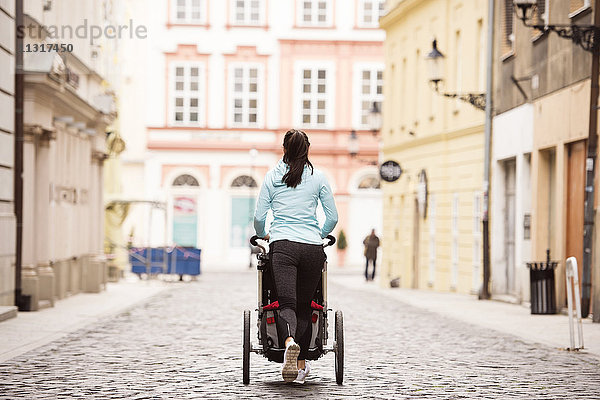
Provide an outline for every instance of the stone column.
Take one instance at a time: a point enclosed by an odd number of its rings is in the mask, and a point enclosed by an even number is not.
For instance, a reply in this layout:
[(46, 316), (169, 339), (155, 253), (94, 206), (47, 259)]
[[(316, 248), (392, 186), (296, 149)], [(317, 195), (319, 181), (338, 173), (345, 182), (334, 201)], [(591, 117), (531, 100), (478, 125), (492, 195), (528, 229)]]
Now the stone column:
[(92, 178), (89, 200), (90, 215), (93, 219), (92, 229), (93, 233), (91, 237), (90, 249), (92, 253), (98, 255), (103, 254), (104, 230), (104, 215), (103, 192), (103, 184), (104, 180), (103, 171), (103, 165), (107, 155), (103, 151), (93, 150), (92, 157), (91, 180)]
[(54, 262), (52, 266), (55, 276), (55, 283), (54, 294), (59, 300), (65, 298), (67, 294), (68, 283), (69, 275), (69, 259), (62, 259)]
[(35, 203), (36, 193), (35, 176), (36, 172), (35, 153), (35, 137), (41, 128), (32, 126), (26, 126), (25, 133), (25, 140), (23, 148), (23, 209), (22, 252), (22, 294), (26, 296), (31, 296), (31, 305), (30, 310), (34, 311), (38, 310), (39, 295), (39, 283), (36, 265), (36, 258), (34, 242), (35, 232), (36, 227), (35, 222)]
[(35, 175), (35, 219), (34, 242), (38, 270), (39, 284), (39, 300), (51, 306), (54, 306), (54, 297), (55, 277), (53, 269), (50, 263), (50, 248), (51, 244), (50, 224), (50, 204), (52, 197), (50, 182), (50, 141), (54, 139), (54, 132), (48, 131), (44, 131), (44, 133), (38, 137), (36, 142)]
[(30, 307), (28, 311), (37, 311), (39, 308), (39, 278), (37, 272), (36, 266), (33, 264), (23, 264), (21, 273), (22, 277), (22, 294), (25, 295), (30, 296)]
[(98, 151), (93, 151), (91, 160), (90, 183), (87, 201), (87, 210), (89, 221), (91, 221), (90, 228), (88, 246), (82, 265), (83, 289), (86, 292), (98, 293), (105, 286), (106, 274), (106, 263), (103, 252), (104, 228), (104, 222), (103, 185), (103, 163), (106, 157), (105, 153)]

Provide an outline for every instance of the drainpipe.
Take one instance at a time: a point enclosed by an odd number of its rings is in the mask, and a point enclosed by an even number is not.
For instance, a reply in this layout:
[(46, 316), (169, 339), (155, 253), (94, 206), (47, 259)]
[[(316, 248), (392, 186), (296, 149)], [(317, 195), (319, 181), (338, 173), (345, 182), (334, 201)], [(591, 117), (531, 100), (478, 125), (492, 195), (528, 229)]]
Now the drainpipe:
[(488, 27), (487, 50), (487, 72), (486, 95), (485, 120), (485, 136), (484, 159), (483, 198), (482, 232), (483, 236), (483, 285), (479, 297), (481, 299), (490, 299), (489, 285), (490, 279), (490, 255), (489, 232), (489, 200), (490, 178), (490, 156), (492, 128), (492, 109), (493, 71), (494, 27), (494, 20), (495, 4), (494, 0), (488, 0)]
[[(21, 273), (22, 269), (22, 246), (23, 214), (23, 157), (24, 123), (23, 115), (24, 109), (24, 86), (23, 63), (23, 37), (17, 33), (16, 37), (15, 97), (15, 141), (14, 148), (15, 154), (14, 177), (14, 201), (16, 220), (16, 250), (15, 273), (15, 297), (14, 301), (19, 310), (27, 312), (30, 308), (30, 296), (22, 296), (22, 289)], [(15, 21), (16, 27), (23, 26), (23, 0), (16, 0), (15, 9)]]
[[(594, 182), (595, 174), (595, 166), (597, 155), (597, 126), (598, 120), (597, 116), (598, 110), (599, 80), (600, 66), (599, 60), (600, 54), (600, 46), (597, 41), (600, 33), (596, 29), (595, 34), (592, 58), (589, 125), (588, 147), (587, 151), (584, 214), (583, 260), (582, 277), (582, 310), (581, 308), (582, 317), (585, 318), (589, 315), (590, 308), (591, 286), (591, 269), (592, 247), (594, 224), (595, 186)], [(595, 0), (594, 11), (594, 26), (600, 27), (600, 0)], [(595, 309), (594, 322), (600, 322), (600, 316), (596, 316), (600, 311)], [(597, 287), (600, 282), (596, 282)]]

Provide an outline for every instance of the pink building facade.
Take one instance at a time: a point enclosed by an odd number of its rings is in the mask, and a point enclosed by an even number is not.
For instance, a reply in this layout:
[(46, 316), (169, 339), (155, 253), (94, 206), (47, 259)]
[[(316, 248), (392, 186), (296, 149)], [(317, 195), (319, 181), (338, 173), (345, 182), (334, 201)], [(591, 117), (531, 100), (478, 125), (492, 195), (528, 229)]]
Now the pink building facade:
[[(283, 134), (290, 128), (305, 129), (311, 141), (311, 162), (326, 174), (334, 190), (340, 215), (336, 236), (343, 228), (349, 243), (345, 264), (362, 263), (362, 241), (372, 228), (381, 231), (382, 208), (378, 174), (379, 139), (369, 130), (367, 115), (374, 102), (381, 103), (383, 99), (383, 33), (376, 23), (383, 8), (383, 0), (168, 0), (150, 19), (150, 41), (145, 68), (148, 79), (144, 101), (146, 105), (144, 179), (146, 196), (163, 199), (168, 203), (165, 228), (153, 229), (153, 241), (158, 244), (166, 231), (169, 243), (203, 248), (203, 262), (214, 265), (238, 263), (247, 260), (249, 225), (255, 199), (265, 174), (281, 158)], [(354, 129), (361, 147), (356, 157), (349, 156), (348, 141)], [(337, 262), (336, 253), (331, 251), (330, 260)]]

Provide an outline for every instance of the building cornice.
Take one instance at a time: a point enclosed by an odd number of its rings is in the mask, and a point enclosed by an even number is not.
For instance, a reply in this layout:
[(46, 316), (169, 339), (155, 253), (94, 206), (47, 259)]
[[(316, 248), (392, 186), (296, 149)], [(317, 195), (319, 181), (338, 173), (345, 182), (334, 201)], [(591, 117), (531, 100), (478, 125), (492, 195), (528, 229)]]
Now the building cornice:
[[(212, 128), (208, 128), (200, 126), (148, 126), (145, 128), (149, 131), (160, 131), (169, 130), (180, 131), (203, 132), (207, 133), (218, 132), (218, 133), (227, 132), (235, 133), (240, 132), (257, 132), (266, 133), (285, 134), (288, 128), (269, 128), (247, 127), (234, 127)], [(322, 129), (315, 129), (307, 128), (302, 130), (310, 134), (347, 134), (353, 130), (350, 126), (346, 128)], [(355, 129), (355, 132), (359, 135), (372, 135), (371, 130), (361, 129)]]
[[(195, 141), (177, 142), (169, 141), (149, 140), (147, 143), (147, 149), (152, 150), (175, 151), (224, 151), (228, 152), (237, 151), (246, 152), (250, 149), (253, 148), (261, 152), (269, 152), (278, 153), (282, 151), (282, 146), (278, 143), (224, 143), (200, 141)], [(348, 149), (344, 146), (327, 146), (316, 144), (311, 146), (310, 155), (324, 155), (349, 156)], [(366, 148), (360, 150), (358, 157), (365, 157), (371, 156), (376, 158), (378, 154), (378, 149), (374, 148)]]
[(393, 9), (389, 10), (387, 14), (380, 18), (379, 25), (381, 29), (388, 30), (395, 23), (418, 5), (421, 5), (425, 0), (401, 0)]
[(477, 134), (483, 135), (485, 124), (478, 124), (462, 129), (443, 132), (426, 136), (422, 138), (418, 138), (398, 144), (386, 146), (382, 149), (386, 153), (391, 153), (422, 146), (438, 142), (446, 141), (461, 137)]
[[(25, 81), (26, 97), (35, 102), (40, 101), (39, 97), (46, 99), (51, 98), (54, 112), (73, 114), (77, 114), (88, 122), (100, 123), (107, 125), (114, 121), (114, 116), (104, 114), (98, 110), (84, 99), (68, 86), (60, 83), (43, 73), (29, 73), (25, 75)], [(42, 103), (48, 104), (43, 100)]]
[[(66, 52), (61, 54), (66, 58), (68, 62), (72, 62), (80, 68), (82, 69), (85, 74), (93, 77), (99, 81), (103, 81), (105, 79), (95, 70), (89, 66), (72, 52)], [(36, 19), (32, 16), (28, 14), (23, 14), (26, 20), (25, 24), (28, 25), (32, 23), (42, 28), (45, 35), (49, 36), (50, 32), (47, 30), (45, 25), (41, 23)]]
[(375, 40), (338, 40), (334, 39), (330, 40), (326, 39), (321, 40), (319, 39), (277, 39), (281, 44), (294, 45), (324, 45), (329, 46), (333, 44), (336, 45), (368, 45), (379, 46), (383, 44), (383, 40), (379, 41)]

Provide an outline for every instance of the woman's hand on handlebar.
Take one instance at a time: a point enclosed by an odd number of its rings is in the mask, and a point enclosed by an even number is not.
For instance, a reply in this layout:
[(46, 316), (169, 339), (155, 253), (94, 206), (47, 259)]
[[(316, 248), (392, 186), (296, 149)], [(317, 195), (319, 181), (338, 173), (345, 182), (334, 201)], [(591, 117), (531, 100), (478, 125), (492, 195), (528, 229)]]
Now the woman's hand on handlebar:
[(268, 234), (264, 237), (259, 239), (264, 240), (268, 242), (270, 238), (270, 234)]

